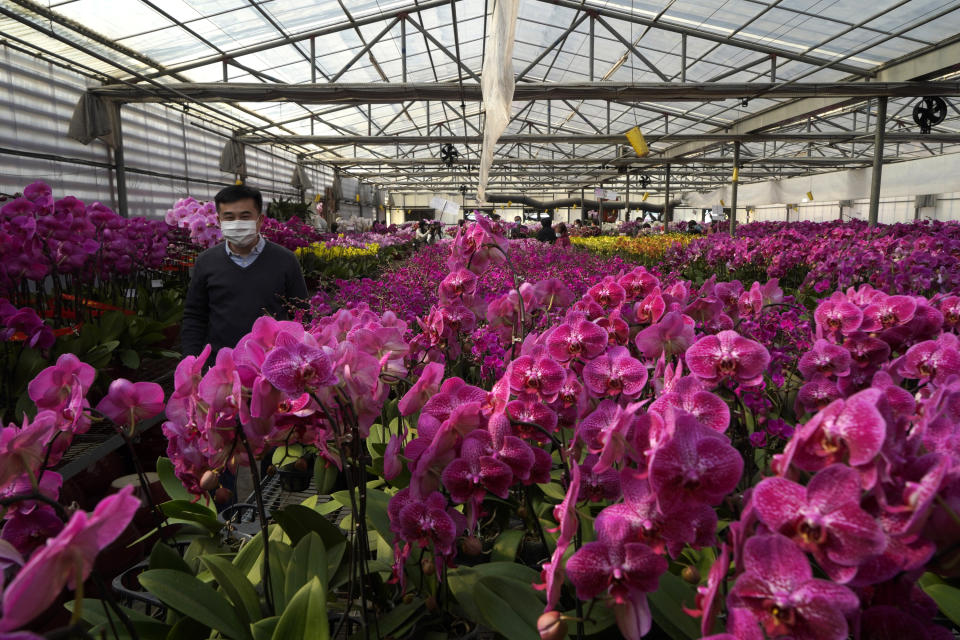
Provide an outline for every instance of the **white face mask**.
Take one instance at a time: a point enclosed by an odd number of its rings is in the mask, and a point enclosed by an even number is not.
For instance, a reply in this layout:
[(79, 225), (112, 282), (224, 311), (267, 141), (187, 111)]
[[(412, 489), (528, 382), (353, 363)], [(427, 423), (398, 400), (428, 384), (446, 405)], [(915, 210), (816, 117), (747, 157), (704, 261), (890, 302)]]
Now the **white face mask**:
[(225, 239), (236, 246), (243, 247), (250, 245), (255, 241), (258, 235), (256, 220), (238, 220), (236, 221), (222, 221), (220, 225), (222, 233)]

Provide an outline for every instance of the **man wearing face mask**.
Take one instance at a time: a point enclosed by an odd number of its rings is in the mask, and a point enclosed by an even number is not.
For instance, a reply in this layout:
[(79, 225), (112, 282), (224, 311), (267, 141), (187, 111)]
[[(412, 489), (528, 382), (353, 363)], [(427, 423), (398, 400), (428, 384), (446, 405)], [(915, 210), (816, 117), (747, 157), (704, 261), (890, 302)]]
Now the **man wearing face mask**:
[(265, 217), (262, 212), (262, 195), (257, 189), (243, 185), (225, 187), (214, 197), (224, 242), (204, 251), (197, 258), (185, 302), (181, 333), (183, 355), (198, 355), (207, 343), (211, 344), (214, 356), (221, 347), (234, 347), (241, 337), (248, 333), (257, 317), (267, 314), (279, 320), (288, 319), (288, 304), (303, 303), (307, 298), (307, 289), (298, 260), (292, 252), (262, 237), (260, 231)]

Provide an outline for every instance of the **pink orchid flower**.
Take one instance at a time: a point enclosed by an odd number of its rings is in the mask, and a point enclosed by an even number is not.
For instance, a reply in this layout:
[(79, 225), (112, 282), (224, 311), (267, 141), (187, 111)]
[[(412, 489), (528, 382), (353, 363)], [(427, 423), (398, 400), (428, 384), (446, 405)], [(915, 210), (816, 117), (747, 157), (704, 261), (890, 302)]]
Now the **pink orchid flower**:
[(278, 389), (287, 393), (298, 394), (311, 390), (315, 391), (323, 387), (337, 384), (338, 380), (333, 370), (333, 364), (330, 357), (323, 349), (300, 340), (286, 332), (279, 332), (277, 336), (277, 343), (274, 349), (269, 352), (263, 361), (262, 370), (263, 376)]
[(804, 471), (817, 471), (837, 462), (845, 462), (855, 467), (869, 464), (880, 452), (886, 437), (887, 428), (885, 420), (878, 409), (883, 393), (880, 389), (866, 389), (845, 400), (837, 399), (798, 429), (781, 456), (774, 458), (780, 475), (784, 475), (791, 464)]
[(859, 330), (863, 321), (863, 313), (861, 309), (849, 301), (831, 299), (820, 303), (815, 310), (814, 314), (818, 335), (827, 335), (836, 338), (842, 335), (847, 335)]
[(147, 382), (138, 382), (134, 383), (122, 378), (118, 378), (111, 383), (107, 394), (98, 404), (96, 409), (121, 428), (132, 428), (138, 422), (157, 416), (164, 410), (164, 393), (162, 387), (155, 383)]
[(759, 519), (771, 530), (791, 538), (798, 547), (813, 554), (818, 563), (832, 580), (842, 584), (850, 580), (856, 573), (857, 567), (867, 559), (884, 551), (886, 538), (877, 521), (860, 507), (860, 474), (845, 465), (835, 464), (817, 473), (806, 488), (785, 478), (766, 478), (758, 484), (753, 493), (754, 506)]
[(28, 395), (35, 403), (39, 410), (49, 409), (56, 411), (64, 408), (70, 400), (74, 387), (79, 387), (82, 395), (86, 395), (96, 376), (96, 370), (88, 364), (81, 361), (73, 354), (68, 353), (60, 356), (55, 364), (42, 370), (28, 385)]
[(778, 534), (753, 537), (747, 541), (745, 549), (745, 570), (737, 579), (729, 597), (730, 609), (745, 609), (761, 624), (769, 637), (790, 637), (799, 640), (844, 640), (848, 635), (847, 617), (859, 608), (859, 598), (846, 587), (824, 580), (814, 579), (807, 557), (790, 539)]
[(811, 349), (801, 356), (798, 363), (798, 371), (808, 380), (817, 374), (827, 377), (842, 377), (848, 375), (852, 360), (850, 352), (846, 349), (821, 338), (816, 341)]
[(902, 377), (940, 384), (953, 375), (960, 374), (960, 351), (954, 346), (941, 340), (937, 341), (930, 340), (909, 347), (897, 371)]
[(523, 355), (511, 362), (507, 369), (506, 375), (512, 392), (519, 394), (525, 393), (537, 395), (545, 402), (551, 402), (556, 398), (565, 380), (566, 372), (555, 360), (546, 355), (535, 357), (528, 355)]
[(725, 379), (732, 379), (744, 386), (755, 386), (762, 382), (764, 372), (770, 361), (770, 355), (766, 348), (758, 342), (743, 337), (733, 331), (722, 331), (718, 334), (705, 336), (692, 345), (687, 351), (685, 358), (686, 364), (692, 373), (709, 384), (716, 384)]
[(618, 284), (615, 278), (611, 276), (607, 276), (602, 280), (588, 290), (587, 294), (598, 304), (606, 310), (610, 310), (618, 308), (624, 301), (626, 297), (626, 293), (622, 286)]
[(637, 640), (650, 631), (652, 619), (645, 593), (656, 591), (659, 585), (659, 578), (668, 568), (667, 560), (642, 543), (617, 540), (598, 540), (584, 545), (568, 559), (566, 567), (567, 576), (576, 589), (577, 597), (581, 600), (590, 600), (605, 592), (609, 592), (620, 631), (629, 640)]
[(663, 393), (650, 405), (649, 411), (657, 412), (664, 416), (667, 412), (669, 407), (682, 410), (692, 415), (702, 424), (720, 433), (725, 432), (730, 422), (730, 412), (726, 402), (716, 395), (706, 390), (701, 382), (692, 376), (684, 376), (671, 383), (669, 390), (665, 388)]
[(43, 461), (45, 445), (53, 438), (57, 421), (56, 415), (51, 411), (40, 411), (33, 421), (28, 421), (25, 415), (23, 425), (19, 427), (11, 424), (6, 427), (0, 427), (0, 486), (6, 485), (9, 481), (27, 473), (35, 473)]
[(658, 278), (647, 271), (646, 267), (640, 266), (620, 277), (617, 282), (625, 291), (629, 299), (634, 300), (642, 299), (648, 295), (658, 287), (660, 283)]
[(575, 358), (590, 359), (597, 357), (603, 352), (608, 343), (608, 335), (606, 331), (592, 322), (581, 317), (572, 321), (563, 323), (551, 332), (547, 341), (548, 352), (556, 361), (565, 362)]
[(592, 360), (583, 368), (583, 379), (586, 387), (595, 397), (613, 397), (621, 395), (626, 398), (635, 398), (640, 395), (647, 381), (648, 375), (646, 368), (642, 363), (631, 356), (629, 350), (624, 347), (617, 346), (610, 349), (607, 353)]
[(727, 437), (701, 424), (688, 414), (677, 411), (665, 421), (675, 423), (671, 437), (654, 451), (649, 464), (649, 475), (651, 487), (657, 495), (658, 504), (661, 509), (683, 503), (704, 503), (712, 505), (719, 504), (736, 486), (742, 474), (744, 462), (739, 452), (732, 447)]
[(565, 573), (563, 557), (574, 538), (579, 525), (579, 520), (576, 510), (581, 483), (579, 466), (573, 462), (569, 483), (563, 501), (553, 509), (554, 517), (559, 524), (552, 532), (560, 531), (554, 551), (549, 562), (544, 564), (541, 575), (543, 582), (533, 587), (546, 591), (546, 606), (544, 611), (549, 611), (555, 608), (559, 600)]
[(97, 554), (117, 538), (127, 527), (140, 505), (140, 501), (132, 495), (133, 487), (129, 486), (101, 501), (92, 513), (77, 511), (57, 536), (48, 540), (45, 546), (36, 552), (7, 587), (3, 599), (3, 616), (0, 620), (0, 631), (11, 631), (23, 626), (49, 607), (65, 586), (74, 589), (89, 577)]
[(694, 321), (693, 319), (677, 311), (669, 311), (658, 322), (640, 331), (635, 338), (635, 344), (642, 354), (649, 360), (656, 360), (662, 353), (671, 356), (684, 353), (695, 340)]

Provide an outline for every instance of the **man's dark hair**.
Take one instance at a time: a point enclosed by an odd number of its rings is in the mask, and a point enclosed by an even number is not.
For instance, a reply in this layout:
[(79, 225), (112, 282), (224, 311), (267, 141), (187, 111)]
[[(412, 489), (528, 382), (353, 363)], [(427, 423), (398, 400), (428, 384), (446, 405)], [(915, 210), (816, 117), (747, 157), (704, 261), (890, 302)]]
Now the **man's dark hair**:
[(261, 192), (256, 188), (245, 185), (231, 185), (224, 188), (217, 193), (214, 199), (218, 212), (221, 204), (225, 204), (234, 203), (246, 199), (252, 199), (256, 207), (257, 211), (262, 213), (263, 198)]

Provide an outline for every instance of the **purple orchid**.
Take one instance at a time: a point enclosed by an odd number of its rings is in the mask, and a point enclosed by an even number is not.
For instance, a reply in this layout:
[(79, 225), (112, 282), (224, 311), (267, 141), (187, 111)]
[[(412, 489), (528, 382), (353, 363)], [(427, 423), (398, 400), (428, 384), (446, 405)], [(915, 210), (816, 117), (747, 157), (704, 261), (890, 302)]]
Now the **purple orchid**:
[(649, 360), (655, 360), (662, 354), (669, 356), (683, 354), (695, 340), (694, 321), (693, 319), (677, 311), (669, 311), (656, 323), (640, 331), (635, 338), (635, 344), (642, 354)]
[(883, 552), (886, 544), (886, 538), (877, 521), (860, 507), (860, 476), (854, 469), (836, 463), (817, 473), (806, 488), (784, 478), (767, 478), (759, 483), (752, 494), (758, 518), (771, 530), (789, 537), (802, 549), (812, 553), (820, 565), (833, 580), (841, 584), (849, 581), (856, 573), (857, 567), (867, 559)]
[(716, 384), (725, 379), (731, 379), (744, 386), (755, 386), (762, 382), (763, 373), (770, 361), (770, 355), (766, 348), (758, 342), (743, 337), (733, 331), (722, 331), (718, 334), (705, 336), (692, 345), (687, 351), (685, 358), (686, 364), (692, 373), (709, 384)]
[(672, 417), (675, 423), (671, 437), (654, 452), (649, 464), (649, 475), (651, 487), (657, 495), (658, 505), (662, 508), (687, 503), (702, 503), (716, 505), (735, 488), (740, 479), (744, 465), (743, 458), (731, 445), (727, 437), (697, 422), (693, 416), (677, 411)]
[(844, 640), (848, 635), (847, 617), (859, 607), (859, 601), (855, 594), (846, 587), (812, 577), (812, 571), (805, 555), (790, 539), (778, 534), (753, 537), (747, 541), (745, 549), (745, 571), (737, 578), (729, 597), (729, 606), (733, 609), (745, 609), (760, 623), (769, 637), (790, 637), (799, 640)]
[(585, 386), (596, 397), (611, 397), (622, 396), (626, 398), (635, 398), (640, 395), (647, 380), (648, 374), (646, 369), (641, 362), (632, 357), (627, 348), (618, 346), (611, 349), (605, 354), (593, 359), (584, 367), (583, 378)]
[(567, 577), (576, 589), (577, 597), (581, 600), (590, 600), (606, 592), (610, 594), (620, 631), (628, 640), (637, 640), (650, 631), (652, 620), (645, 593), (657, 590), (660, 576), (668, 569), (667, 560), (642, 543), (601, 539), (584, 545), (567, 560), (566, 569)]
[(160, 414), (163, 410), (164, 404), (164, 393), (159, 384), (147, 382), (138, 382), (134, 383), (122, 378), (118, 378), (111, 383), (107, 394), (98, 404), (96, 409), (121, 428), (132, 428), (137, 423)]

